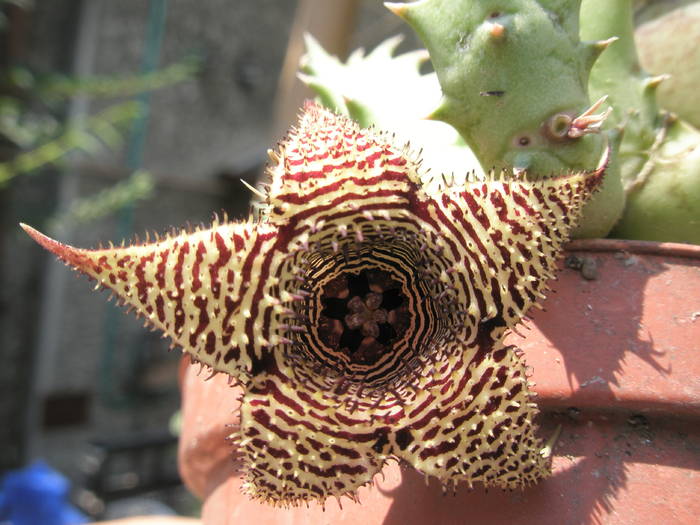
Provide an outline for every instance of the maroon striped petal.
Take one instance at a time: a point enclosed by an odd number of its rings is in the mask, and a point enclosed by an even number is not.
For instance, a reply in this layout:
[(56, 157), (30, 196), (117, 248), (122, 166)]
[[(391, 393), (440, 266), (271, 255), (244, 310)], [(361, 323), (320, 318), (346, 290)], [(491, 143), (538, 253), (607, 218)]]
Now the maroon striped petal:
[(117, 248), (90, 250), (75, 249), (52, 240), (27, 226), (22, 226), (38, 243), (115, 293), (120, 303), (131, 306), (151, 325), (170, 337), (174, 344), (188, 351), (199, 361), (245, 382), (268, 347), (279, 343), (279, 337), (271, 326), (255, 327), (256, 323), (262, 323), (271, 308), (264, 305), (273, 299), (265, 296), (266, 287), (250, 285), (266, 281), (252, 254), (271, 249), (276, 239), (274, 229), (248, 223), (215, 224), (211, 229), (167, 237), (154, 243)]
[(368, 483), (388, 459), (400, 458), (445, 484), (474, 483), (510, 488), (531, 484), (548, 473), (548, 463), (532, 422), (536, 415), (519, 351), (503, 345), (502, 338), (543, 295), (561, 249), (583, 206), (602, 179), (606, 158), (595, 171), (535, 182), (490, 179), (452, 186), (431, 180), (414, 155), (380, 132), (359, 129), (353, 122), (308, 104), (298, 126), (271, 156), (273, 162), (253, 219), (239, 223), (215, 223), (210, 229), (184, 233), (148, 244), (86, 251), (65, 246), (25, 227), (40, 244), (114, 292), (199, 361), (238, 380), (244, 388), (240, 428), (232, 437), (247, 464), (245, 490), (254, 498), (285, 506), (342, 495), (353, 497), (357, 488)]

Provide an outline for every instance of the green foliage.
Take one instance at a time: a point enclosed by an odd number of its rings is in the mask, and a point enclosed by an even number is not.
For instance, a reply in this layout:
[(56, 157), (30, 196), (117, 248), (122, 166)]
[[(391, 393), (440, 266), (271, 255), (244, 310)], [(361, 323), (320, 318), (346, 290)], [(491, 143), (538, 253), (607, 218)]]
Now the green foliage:
[[(13, 66), (2, 72), (0, 80), (0, 139), (5, 145), (0, 161), (0, 187), (19, 175), (31, 173), (44, 166), (57, 163), (71, 152), (95, 153), (105, 148), (116, 148), (122, 145), (124, 133), (142, 112), (138, 102), (112, 102), (99, 114), (87, 117), (81, 116), (63, 126), (67, 100), (79, 96), (114, 99), (131, 97), (179, 83), (193, 77), (199, 68), (199, 57), (190, 56), (163, 68), (145, 73), (78, 77), (49, 73), (38, 73), (26, 67)], [(22, 8), (32, 8), (30, 0), (0, 0), (0, 8), (10, 4)]]
[(49, 105), (77, 95), (86, 95), (99, 98), (130, 97), (144, 92), (156, 90), (188, 80), (199, 70), (200, 62), (197, 57), (191, 56), (158, 70), (149, 73), (118, 75), (99, 75), (83, 77), (75, 77), (55, 74), (41, 75), (34, 74), (31, 70), (24, 68), (13, 68), (9, 73), (9, 78), (12, 83), (32, 92), (35, 96)]
[(22, 149), (30, 148), (43, 138), (54, 136), (59, 133), (59, 125), (57, 119), (48, 114), (27, 111), (26, 105), (16, 98), (6, 96), (0, 98), (0, 137)]
[[(121, 147), (127, 132), (145, 110), (143, 104), (135, 101), (119, 102), (113, 100), (131, 97), (179, 83), (193, 77), (199, 68), (199, 59), (192, 55), (161, 69), (145, 73), (79, 77), (37, 72), (25, 67), (11, 67), (4, 71), (0, 80), (3, 96), (0, 96), (0, 139), (5, 146), (0, 164), (0, 188), (20, 175), (31, 174), (46, 166), (60, 164), (68, 155), (83, 154), (93, 155), (100, 152)], [(144, 171), (136, 171), (131, 177), (95, 195), (73, 202), (68, 210), (50, 220), (53, 229), (97, 219), (147, 197), (152, 193), (154, 184), (152, 176)], [(104, 110), (92, 116), (79, 116), (63, 125), (67, 101), (77, 96), (112, 99)], [(12, 4), (21, 8), (31, 8), (31, 2), (24, 0), (0, 0), (0, 7)], [(4, 30), (5, 18), (0, 18), (0, 31)]]
[[(70, 152), (79, 151), (94, 153), (106, 147), (114, 148), (122, 143), (123, 134), (121, 130), (132, 121), (140, 113), (140, 105), (135, 102), (128, 102), (111, 106), (102, 112), (89, 118), (85, 124), (73, 124), (66, 129), (57, 137), (17, 155), (11, 160), (0, 164), (0, 186), (5, 184), (18, 175), (32, 172), (44, 166), (58, 162)], [(27, 129), (23, 128), (23, 132), (30, 133)]]

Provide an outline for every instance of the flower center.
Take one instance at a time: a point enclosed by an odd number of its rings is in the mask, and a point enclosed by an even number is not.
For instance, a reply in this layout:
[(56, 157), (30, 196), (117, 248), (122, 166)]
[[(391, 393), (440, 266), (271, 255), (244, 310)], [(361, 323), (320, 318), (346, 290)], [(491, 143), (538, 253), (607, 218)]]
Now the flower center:
[(391, 278), (390, 273), (380, 270), (363, 270), (358, 273), (346, 273), (338, 276), (326, 284), (322, 293), (321, 300), (323, 307), (319, 320), (319, 337), (328, 347), (346, 354), (353, 363), (371, 365), (378, 361), (382, 355), (391, 350), (392, 343), (404, 334), (410, 322), (406, 299), (401, 292), (400, 284)]
[(325, 245), (320, 241), (300, 259), (295, 273), (302, 285), (295, 290), (296, 301), (293, 312), (297, 326), (286, 325), (286, 338), (290, 340), (289, 356), (300, 381), (320, 381), (326, 389), (337, 383), (343, 385), (352, 384), (354, 389), (368, 388), (375, 391), (398, 385), (405, 385), (418, 379), (417, 370), (425, 368), (428, 362), (435, 358), (435, 348), (450, 336), (450, 325), (456, 321), (451, 308), (453, 303), (437, 275), (441, 264), (440, 254), (431, 249), (430, 240), (395, 228), (386, 232), (362, 230), (362, 242), (343, 241), (342, 233), (336, 236), (335, 228), (328, 227), (330, 241)]

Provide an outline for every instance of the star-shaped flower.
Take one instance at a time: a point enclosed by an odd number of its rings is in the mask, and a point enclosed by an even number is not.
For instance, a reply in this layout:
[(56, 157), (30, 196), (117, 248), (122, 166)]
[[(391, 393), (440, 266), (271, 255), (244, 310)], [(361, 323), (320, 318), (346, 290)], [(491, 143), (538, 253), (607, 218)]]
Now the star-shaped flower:
[(503, 343), (503, 337), (542, 296), (558, 255), (584, 203), (602, 180), (606, 160), (596, 170), (535, 182), (490, 179), (453, 187), (446, 183), (430, 195), (424, 189), (427, 176), (414, 156), (382, 133), (361, 129), (352, 122), (309, 103), (299, 123), (271, 157), (270, 179), (254, 217), (242, 222), (214, 222), (211, 228), (158, 239), (155, 243), (87, 251), (63, 245), (26, 226), (26, 231), (40, 244), (108, 288), (201, 363), (233, 377), (244, 389), (240, 428), (232, 437), (245, 461), (246, 490), (251, 497), (284, 506), (335, 496), (354, 496), (391, 458), (402, 460), (447, 486), (463, 482), (510, 488), (525, 486), (549, 474), (546, 449), (535, 435), (535, 414), (521, 353)]

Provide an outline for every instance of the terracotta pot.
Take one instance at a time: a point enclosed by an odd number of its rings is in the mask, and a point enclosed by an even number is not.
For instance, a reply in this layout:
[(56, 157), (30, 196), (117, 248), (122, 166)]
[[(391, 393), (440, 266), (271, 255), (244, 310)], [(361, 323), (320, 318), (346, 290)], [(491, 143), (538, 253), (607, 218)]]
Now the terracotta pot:
[(361, 506), (347, 500), (327, 502), (325, 511), (316, 505), (293, 510), (275, 509), (251, 501), (239, 492), (240, 481), (226, 441), (227, 424), (235, 423), (238, 393), (220, 375), (205, 383), (196, 366), (182, 366), (183, 432), (180, 447), (180, 471), (191, 490), (204, 499), (203, 522), (209, 525), (252, 523), (265, 524), (385, 524), (532, 523), (545, 524), (608, 523), (613, 524), (696, 523), (700, 514), (700, 275), (700, 247), (674, 244), (597, 240), (571, 243), (569, 264), (585, 262), (585, 271), (563, 268), (545, 305), (546, 311), (536, 311), (524, 337), (512, 335), (511, 342), (521, 347), (533, 369), (542, 413), (543, 436), (550, 435), (558, 424), (563, 430), (555, 448), (553, 477), (527, 490), (510, 492), (458, 489), (457, 495), (444, 495), (436, 482), (426, 485), (421, 475), (392, 463), (376, 480), (375, 489), (360, 489)]

